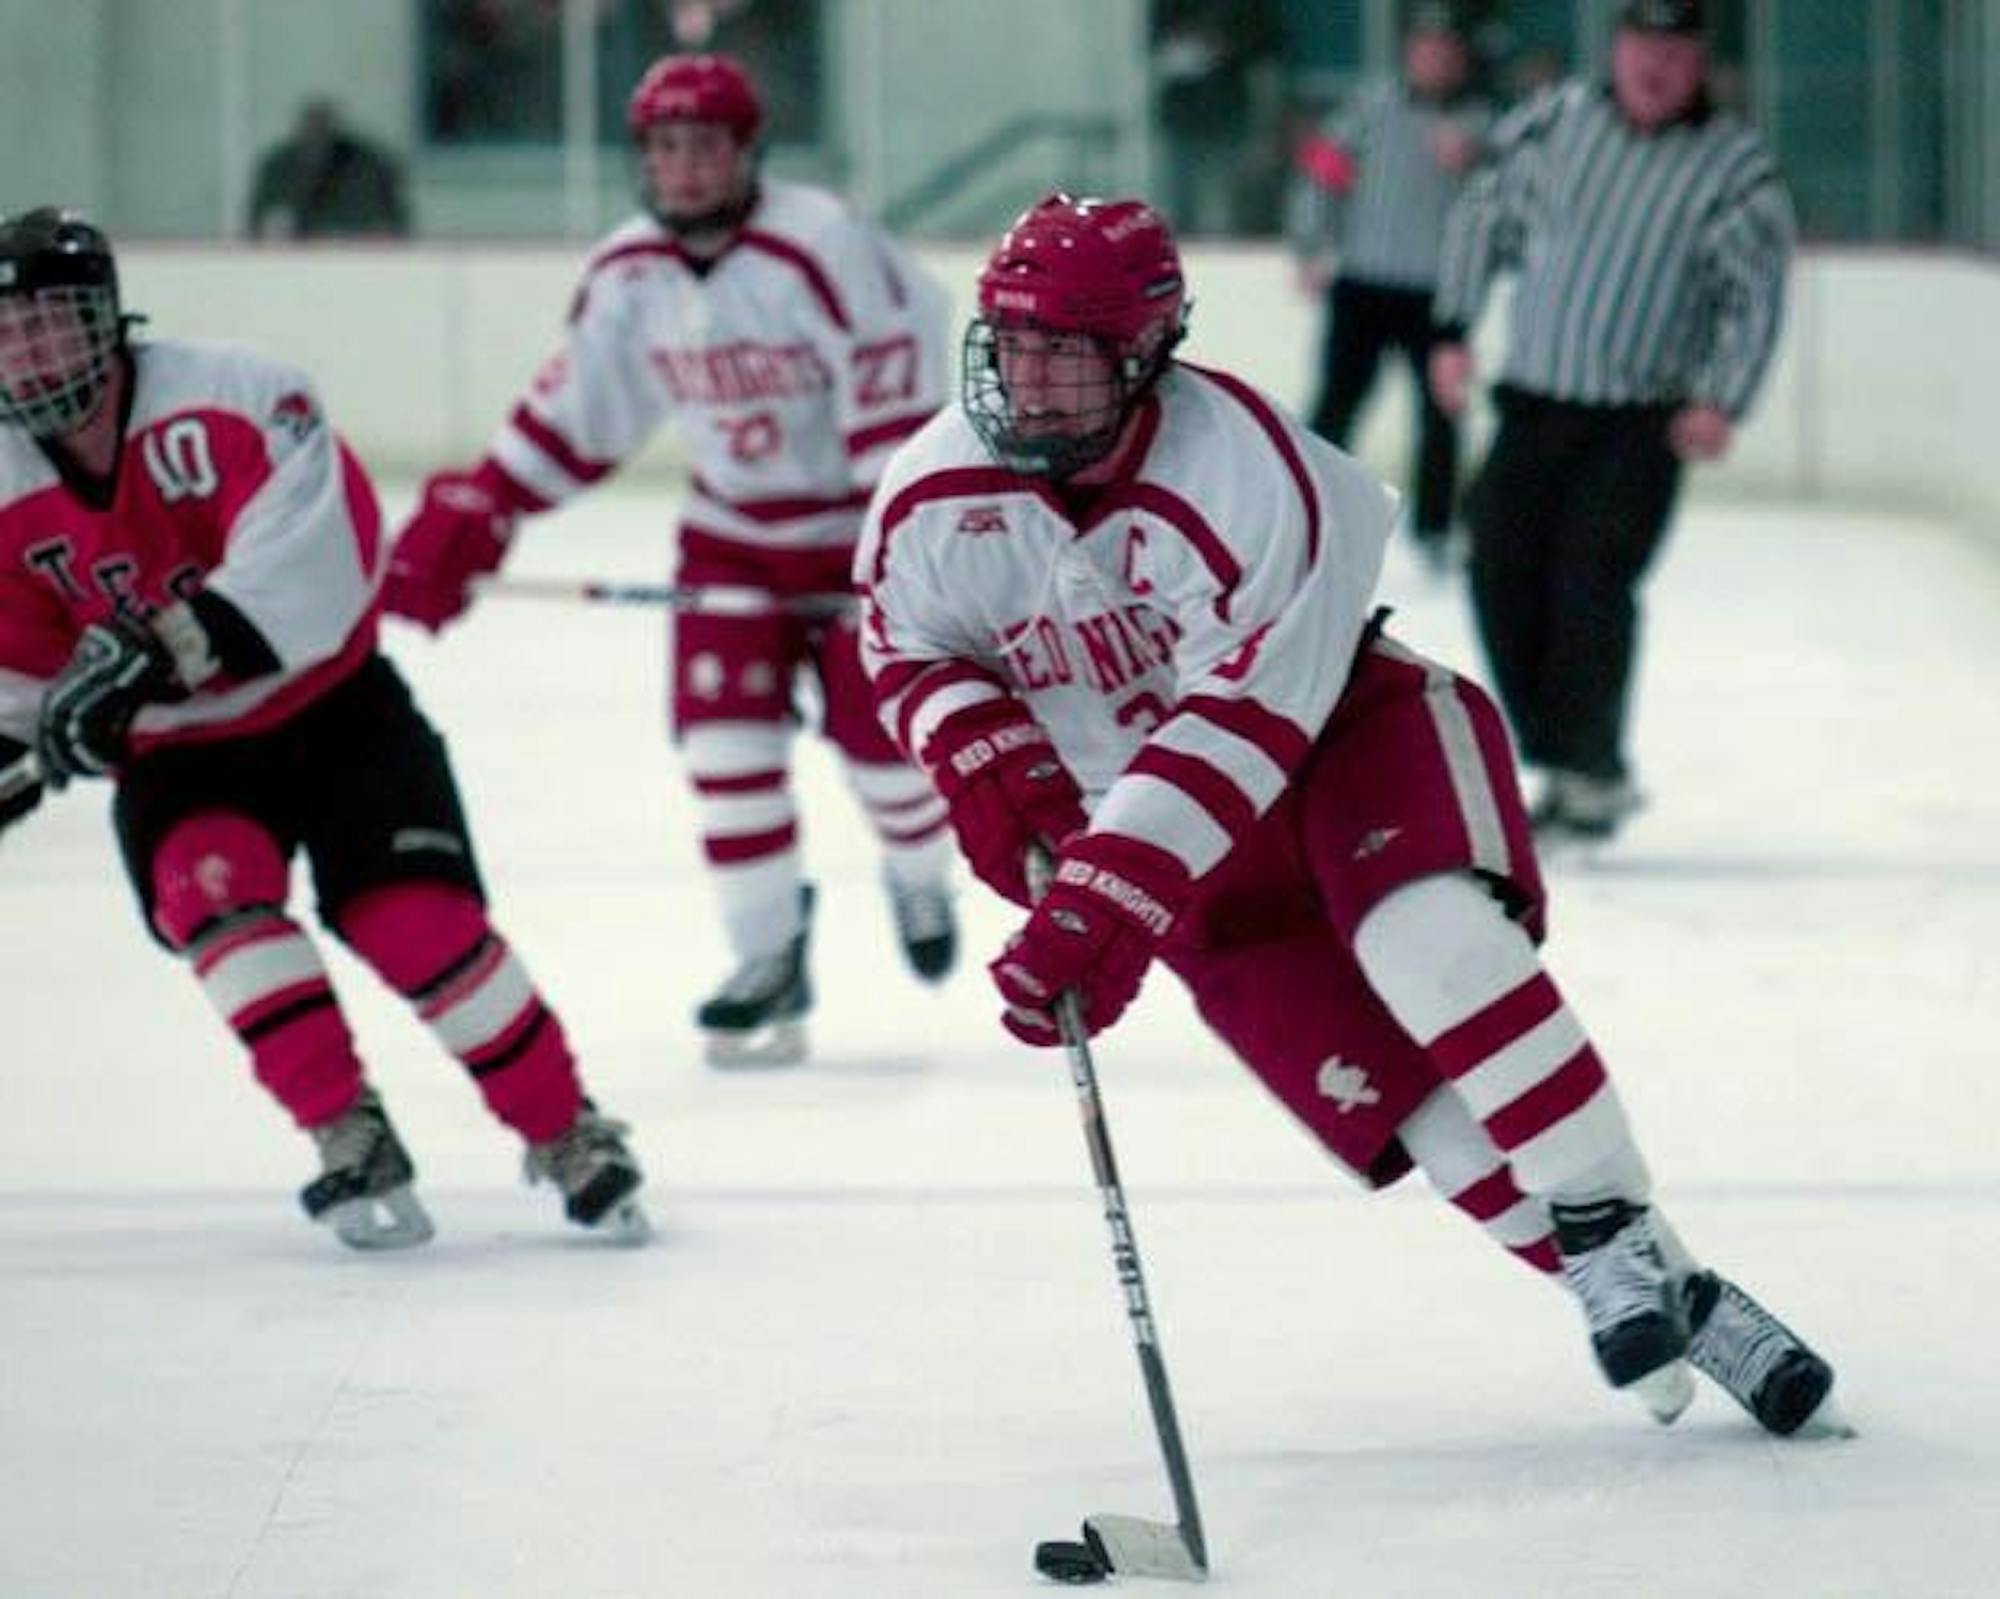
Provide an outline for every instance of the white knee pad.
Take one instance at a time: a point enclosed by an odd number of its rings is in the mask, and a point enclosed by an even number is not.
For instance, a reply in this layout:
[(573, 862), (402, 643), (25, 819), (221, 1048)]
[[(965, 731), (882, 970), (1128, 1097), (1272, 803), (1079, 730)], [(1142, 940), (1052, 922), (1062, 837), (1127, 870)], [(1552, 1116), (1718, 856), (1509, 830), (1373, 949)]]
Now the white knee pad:
[(1507, 917), (1497, 900), (1468, 872), (1426, 877), (1396, 890), (1365, 916), (1355, 939), (1355, 954), (1370, 985), (1405, 1031), (1424, 1045), (1519, 987), (1539, 972), (1539, 959), (1528, 933)]

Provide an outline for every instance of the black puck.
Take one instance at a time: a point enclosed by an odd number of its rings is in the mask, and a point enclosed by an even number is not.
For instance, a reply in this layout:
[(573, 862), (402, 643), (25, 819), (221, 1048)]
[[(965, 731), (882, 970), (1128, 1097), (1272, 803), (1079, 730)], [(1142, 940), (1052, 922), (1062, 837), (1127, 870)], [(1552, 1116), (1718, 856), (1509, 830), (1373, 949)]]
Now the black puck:
[(1086, 1543), (1067, 1540), (1049, 1540), (1036, 1545), (1034, 1558), (1036, 1569), (1045, 1576), (1062, 1583), (1080, 1585), (1102, 1582), (1110, 1573), (1110, 1569)]

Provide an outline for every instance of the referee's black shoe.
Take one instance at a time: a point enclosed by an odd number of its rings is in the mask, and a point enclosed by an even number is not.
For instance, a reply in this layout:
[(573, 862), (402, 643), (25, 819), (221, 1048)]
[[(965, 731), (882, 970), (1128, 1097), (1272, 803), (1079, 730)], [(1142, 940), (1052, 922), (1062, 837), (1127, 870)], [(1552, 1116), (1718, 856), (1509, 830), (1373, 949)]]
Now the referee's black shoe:
[(1539, 843), (1602, 842), (1611, 839), (1644, 803), (1644, 797), (1628, 778), (1599, 778), (1568, 771), (1552, 770), (1541, 797), (1530, 810), (1529, 821), (1536, 839)]

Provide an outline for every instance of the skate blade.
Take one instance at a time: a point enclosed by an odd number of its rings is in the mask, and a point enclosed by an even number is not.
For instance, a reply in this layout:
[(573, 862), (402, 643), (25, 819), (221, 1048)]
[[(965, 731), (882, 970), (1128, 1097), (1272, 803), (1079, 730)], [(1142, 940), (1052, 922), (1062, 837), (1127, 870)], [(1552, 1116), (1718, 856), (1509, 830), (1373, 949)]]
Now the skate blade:
[(1859, 1437), (1857, 1430), (1848, 1420), (1830, 1389), (1819, 1405), (1788, 1437), (1788, 1441), (1850, 1440)]
[(704, 1037), (705, 1062), (712, 1067), (724, 1070), (757, 1070), (797, 1065), (807, 1057), (808, 1042), (804, 1025), (797, 1021), (784, 1021), (740, 1032), (709, 1031)]
[(622, 1247), (637, 1247), (646, 1244), (653, 1236), (653, 1228), (642, 1206), (635, 1199), (627, 1199), (615, 1205), (595, 1222), (586, 1227), (588, 1232), (610, 1244)]
[(1692, 1371), (1687, 1361), (1676, 1359), (1633, 1381), (1622, 1390), (1638, 1398), (1655, 1421), (1662, 1425), (1671, 1425), (1692, 1403), (1695, 1393)]
[(360, 1251), (381, 1251), (411, 1247), (425, 1243), (434, 1236), (434, 1228), (427, 1212), (407, 1185), (376, 1196), (364, 1196), (337, 1203), (322, 1217), (346, 1246)]

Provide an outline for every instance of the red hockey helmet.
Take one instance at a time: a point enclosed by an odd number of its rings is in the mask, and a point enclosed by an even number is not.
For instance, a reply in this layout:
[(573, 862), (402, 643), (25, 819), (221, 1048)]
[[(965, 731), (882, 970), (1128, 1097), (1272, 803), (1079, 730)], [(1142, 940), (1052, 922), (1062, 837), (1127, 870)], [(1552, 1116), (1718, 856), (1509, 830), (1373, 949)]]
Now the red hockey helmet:
[(979, 276), (978, 301), (982, 318), (997, 324), (1019, 323), (1094, 335), (1128, 350), (1148, 344), (1150, 334), (1174, 343), (1181, 333), (1187, 305), (1184, 278), (1176, 244), (1165, 219), (1143, 200), (1078, 199), (1056, 191), (1023, 213), (1004, 235)]
[(725, 54), (666, 55), (653, 63), (634, 88), (627, 105), (627, 127), (635, 139), (649, 126), (663, 122), (713, 122), (727, 127), (745, 144), (755, 139), (761, 127), (764, 110), (751, 77), (739, 61)]
[[(1188, 302), (1178, 249), (1164, 218), (1141, 200), (1080, 199), (1054, 192), (1021, 215), (1002, 238), (977, 279), (978, 316), (968, 329), (962, 366), (962, 399), (969, 419), (998, 459), (1016, 471), (1065, 478), (1110, 452), (1137, 402), (1160, 376), (1185, 330)], [(1045, 391), (1026, 401), (1008, 379), (1002, 351), (1010, 329), (1085, 336), (1100, 349), (1110, 369), (1110, 383), (1094, 385), (1088, 402), (1079, 388), (1066, 403)]]

